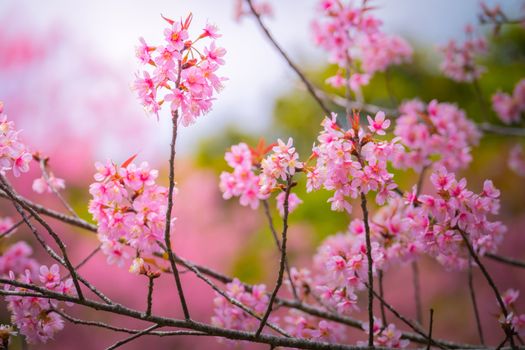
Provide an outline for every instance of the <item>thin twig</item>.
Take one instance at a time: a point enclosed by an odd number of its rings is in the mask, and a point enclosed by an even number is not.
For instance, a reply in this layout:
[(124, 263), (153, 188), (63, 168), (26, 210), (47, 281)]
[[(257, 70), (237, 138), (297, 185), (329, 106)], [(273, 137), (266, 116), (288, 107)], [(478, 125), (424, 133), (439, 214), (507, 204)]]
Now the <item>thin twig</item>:
[[(268, 200), (262, 200), (266, 219), (267, 217), (269, 227), (279, 252), (281, 252), (281, 243), (278, 237), (273, 220), (269, 207)], [(293, 295), (295, 299), (299, 299), (295, 284), (294, 284), (288, 262), (288, 258), (285, 261), (285, 267), (288, 279)]]
[(321, 97), (316, 93), (316, 89), (294, 62), (290, 58), (286, 53), (276, 41), (273, 36), (265, 25), (262, 21), (260, 16), (257, 12), (251, 0), (246, 0), (248, 4), (253, 15), (266, 36), (280, 54), (285, 60), (288, 64), (296, 73), (299, 77), (305, 86), (308, 91), (315, 100), (319, 105), (326, 115), (329, 116), (331, 112)]
[(135, 334), (129, 337), (117, 342), (113, 345), (107, 348), (107, 350), (113, 350), (129, 342), (146, 334), (154, 330), (155, 329), (161, 327), (158, 325), (154, 325), (147, 328), (142, 331)]
[(496, 254), (489, 253), (485, 253), (484, 256), (496, 261), (507, 264), (513, 266), (523, 268), (525, 268), (525, 261), (523, 261), (511, 258), (505, 256), (501, 256)]
[[(190, 315), (186, 302), (177, 266), (176, 265), (173, 251), (171, 245), (171, 217), (173, 205), (173, 197), (175, 184), (174, 175), (174, 170), (175, 148), (177, 136), (178, 116), (179, 116), (178, 109), (172, 113), (172, 135), (170, 148), (170, 152), (169, 167), (170, 165), (169, 178), (168, 203), (166, 214), (164, 238), (170, 263), (174, 277), (185, 319), (189, 321)], [(179, 60), (179, 78), (180, 76), (180, 70), (181, 66)]]
[(41, 158), (39, 164), (40, 162), (40, 166), (42, 174), (49, 188), (67, 210), (75, 217), (79, 217), (75, 210), (73, 209), (65, 199), (59, 192), (51, 182), (50, 177), (50, 176), (47, 169), (48, 165), (48, 162), (49, 158)]
[(427, 350), (430, 350), (432, 342), (433, 321), (433, 317), (434, 311), (431, 307), (430, 312), (430, 317), (429, 326), (428, 339)]
[[(75, 266), (75, 270), (77, 271), (83, 266), (92, 258), (99, 252), (102, 246), (100, 243), (96, 248), (92, 251), (80, 262)], [(62, 278), (62, 280), (66, 279), (70, 277), (70, 273)]]
[[(383, 282), (384, 274), (382, 270), (379, 270), (378, 282), (379, 284), (379, 293), (382, 299), (383, 297), (384, 299), (384, 291), (383, 286), (384, 288)], [(387, 327), (388, 322), (387, 321), (386, 315), (385, 306), (382, 302), (381, 305), (381, 316), (383, 327)]]
[(24, 221), (23, 219), (17, 222), (17, 223), (12, 225), (9, 229), (4, 232), (0, 234), (0, 239), (1, 239), (7, 236), (15, 230), (21, 225), (25, 222)]
[(361, 207), (363, 215), (363, 219), (365, 227), (366, 248), (368, 267), (368, 282), (369, 286), (368, 291), (368, 306), (369, 328), (369, 333), (368, 346), (372, 348), (374, 347), (373, 338), (373, 322), (374, 324), (373, 314), (373, 260), (371, 252), (371, 248), (370, 229), (369, 224), (367, 202), (366, 195), (361, 191)]
[(483, 117), (485, 122), (488, 122), (488, 108), (482, 92), (481, 87), (478, 80), (475, 77), (472, 82), (476, 95), (478, 98), (482, 112)]
[(477, 303), (475, 291), (473, 284), (472, 261), (472, 257), (469, 256), (468, 269), (467, 275), (468, 277), (468, 283), (470, 294), (471, 299), (475, 316), (476, 323), (479, 337), (482, 345), (485, 345), (484, 337), (481, 322)]
[(291, 192), (292, 184), (292, 178), (289, 174), (287, 177), (287, 186), (285, 192), (284, 202), (283, 206), (284, 210), (283, 220), (282, 239), (281, 252), (280, 265), (277, 279), (275, 287), (270, 297), (269, 303), (266, 311), (256, 332), (256, 337), (259, 337), (272, 311), (274, 301), (280, 288), (282, 284), (284, 274), (286, 258), (286, 250), (288, 225), (289, 207), (289, 197)]
[[(455, 229), (459, 232), (462, 237), (465, 244), (466, 245), (471, 257), (472, 257), (482, 272), (485, 278), (492, 289), (495, 295), (501, 310), (506, 319), (508, 315), (508, 311), (506, 307), (500, 292), (488, 271), (482, 263), (478, 255), (475, 251), (470, 242), (465, 231), (462, 229), (456, 226)], [(503, 328), (504, 331), (508, 337), (512, 347), (514, 348), (515, 346), (513, 339), (513, 331), (504, 325)]]
[(368, 283), (364, 283), (367, 289), (372, 291), (373, 295), (390, 311), (400, 320), (420, 335), (425, 339), (425, 345), (429, 342), (443, 349), (449, 348), (449, 346), (441, 342), (431, 339), (419, 325), (410, 320), (404, 316), (391, 305), (387, 302), (380, 296), (371, 288), (370, 289)]
[(148, 276), (148, 287), (147, 302), (147, 306), (146, 315), (149, 316), (151, 315), (152, 307), (152, 298), (154, 286), (154, 282), (155, 276)]

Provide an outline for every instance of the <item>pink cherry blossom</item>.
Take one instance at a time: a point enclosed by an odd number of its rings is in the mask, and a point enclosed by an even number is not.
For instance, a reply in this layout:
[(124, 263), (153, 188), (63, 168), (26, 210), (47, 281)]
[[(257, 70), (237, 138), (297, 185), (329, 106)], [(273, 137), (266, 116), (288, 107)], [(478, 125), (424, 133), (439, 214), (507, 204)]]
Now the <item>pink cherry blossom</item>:
[(517, 144), (511, 149), (508, 161), (509, 168), (519, 175), (525, 177), (525, 154), (524, 154), (522, 146), (518, 144)]
[[(147, 112), (157, 115), (165, 101), (170, 103), (171, 114), (180, 111), (180, 123), (185, 126), (193, 124), (197, 118), (211, 111), (215, 93), (222, 89), (224, 78), (216, 75), (218, 68), (225, 63), (223, 56), (227, 53), (225, 49), (217, 46), (214, 40), (220, 37), (214, 25), (206, 24), (202, 34), (194, 40), (190, 40), (189, 28), (191, 24), (192, 16), (190, 15), (185, 20), (175, 21), (163, 17), (170, 25), (164, 32), (165, 46), (148, 46), (142, 38), (140, 40), (141, 44), (137, 50), (137, 56), (141, 63), (150, 65), (154, 70), (151, 74), (146, 70), (136, 76), (134, 87), (141, 103), (145, 108)], [(199, 48), (195, 47), (198, 41), (208, 38), (212, 40), (210, 45)]]
[(376, 115), (374, 119), (373, 119), (369, 116), (367, 116), (370, 131), (379, 135), (385, 135), (385, 131), (390, 125), (390, 120), (386, 119), (385, 120), (385, 116), (384, 112), (379, 111)]
[[(28, 342), (32, 344), (37, 343), (44, 343), (53, 338), (54, 334), (64, 328), (64, 321), (60, 315), (49, 311), (53, 308), (58, 308), (59, 304), (58, 300), (53, 300), (44, 298), (19, 296), (12, 295), (4, 297), (8, 304), (8, 308), (11, 313), (11, 322), (16, 325), (21, 334), (25, 336)], [(49, 268), (43, 264), (38, 270), (40, 271), (39, 278), (45, 288), (65, 295), (74, 296), (75, 292), (72, 287), (72, 279), (61, 280), (58, 265), (55, 264)], [(17, 279), (19, 282), (30, 284), (37, 284), (29, 270), (26, 270), (17, 277), (14, 272), (9, 272), (9, 278), (13, 280)], [(23, 288), (6, 285), (6, 290), (10, 290), (16, 292), (23, 292), (28, 291)]]
[(465, 31), (467, 38), (462, 44), (458, 44), (455, 40), (450, 40), (447, 45), (440, 48), (444, 55), (444, 61), (442, 62), (440, 67), (444, 74), (451, 79), (460, 82), (471, 82), (478, 78), (485, 71), (485, 67), (478, 65), (476, 61), (477, 56), (481, 55), (487, 52), (487, 44), (485, 39), (481, 37), (477, 37), (473, 36), (472, 30), (467, 27)]
[[(392, 179), (393, 175), (387, 171), (387, 164), (400, 150), (397, 139), (390, 141), (382, 141), (374, 139), (371, 134), (365, 134), (361, 128), (346, 131), (337, 125), (337, 117), (334, 113), (331, 118), (325, 118), (321, 124), (323, 128), (318, 138), (319, 145), (314, 145), (311, 159), (316, 159), (315, 167), (305, 166), (304, 170), (307, 174), (307, 191), (317, 190), (322, 187), (327, 190), (333, 191), (333, 195), (328, 201), (331, 205), (332, 210), (351, 212), (352, 206), (349, 199), (355, 199), (362, 193), (367, 193), (371, 191), (376, 191), (382, 194), (375, 199), (379, 203), (384, 203), (385, 199), (391, 197), (396, 186)], [(389, 125), (389, 121), (384, 120), (384, 114), (380, 112), (376, 115), (377, 122), (372, 121), (380, 132)], [(362, 153), (360, 157), (355, 156), (358, 148)]]
[(52, 174), (48, 174), (50, 175), (47, 181), (43, 176), (34, 180), (32, 186), (33, 191), (40, 194), (46, 193), (52, 193), (54, 189), (56, 191), (65, 189), (65, 180), (56, 177)]
[[(255, 331), (259, 325), (259, 321), (238, 307), (233, 305), (220, 294), (216, 294), (214, 301), (214, 315), (211, 320), (213, 325), (229, 329), (251, 331)], [(238, 279), (235, 279), (226, 285), (226, 294), (230, 297), (235, 299), (253, 311), (257, 314), (262, 315), (266, 309), (269, 301), (269, 297), (266, 293), (266, 285), (259, 285), (253, 286), (251, 291), (246, 290), (244, 286)]]
[(394, 134), (400, 138), (400, 142), (406, 147), (404, 151), (396, 154), (394, 165), (399, 168), (412, 168), (419, 172), (425, 167), (433, 165), (446, 167), (449, 171), (453, 171), (464, 168), (473, 160), (470, 151), (471, 147), (477, 144), (481, 136), (474, 123), (467, 119), (466, 113), (454, 105), (433, 100), (426, 106), (417, 100), (403, 102), (399, 109), (401, 114), (397, 119)]
[(102, 244), (101, 250), (107, 255), (108, 263), (123, 266), (130, 256), (129, 250), (135, 250), (134, 256), (150, 255), (161, 250), (156, 241), (164, 237), (165, 219), (168, 192), (167, 188), (156, 184), (158, 171), (149, 167), (148, 163), (143, 162), (139, 165), (132, 162), (134, 156), (120, 166), (108, 161), (104, 166), (101, 162), (96, 164), (97, 172), (94, 177), (96, 182), (90, 185), (90, 193), (93, 197), (89, 206), (89, 211), (98, 224), (98, 237)]
[(14, 176), (18, 177), (29, 170), (29, 164), (33, 158), (31, 153), (28, 150), (26, 145), (19, 140), (19, 135), (20, 131), (15, 129), (15, 123), (7, 120), (7, 116), (3, 114), (3, 104), (2, 106), (2, 112), (0, 112), (0, 172), (4, 173), (9, 170), (12, 170)]
[[(321, 14), (318, 19), (313, 21), (312, 26), (315, 43), (329, 53), (329, 62), (338, 64), (339, 69), (336, 75), (326, 81), (335, 87), (339, 87), (347, 83), (353, 91), (358, 91), (362, 85), (367, 85), (375, 72), (384, 71), (390, 66), (404, 63), (410, 61), (412, 54), (412, 50), (409, 44), (402, 38), (395, 36), (390, 36), (381, 31), (382, 22), (373, 15), (372, 7), (361, 6), (352, 1), (327, 1), (321, 0), (318, 5), (318, 9)], [(352, 74), (349, 81), (343, 78), (343, 72), (346, 71), (352, 67)], [(356, 65), (358, 60), (361, 65)]]
[(492, 97), (492, 107), (500, 119), (506, 124), (519, 123), (525, 112), (525, 79), (521, 79), (516, 85), (512, 95), (501, 92), (495, 93)]

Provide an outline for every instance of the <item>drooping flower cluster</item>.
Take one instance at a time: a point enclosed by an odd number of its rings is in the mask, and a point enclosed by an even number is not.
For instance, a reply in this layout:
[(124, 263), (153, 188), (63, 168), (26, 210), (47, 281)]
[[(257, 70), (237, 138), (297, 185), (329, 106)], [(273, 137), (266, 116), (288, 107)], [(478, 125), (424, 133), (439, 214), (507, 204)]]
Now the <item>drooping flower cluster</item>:
[[(229, 329), (249, 331), (253, 331), (257, 330), (260, 321), (247, 313), (238, 307), (232, 304), (217, 292), (214, 301), (215, 308), (212, 320), (213, 325)], [(232, 282), (227, 284), (225, 292), (230, 297), (238, 301), (250, 309), (258, 315), (262, 316), (268, 307), (269, 297), (266, 293), (266, 285), (257, 285), (252, 287), (251, 291), (246, 290), (244, 286), (238, 279), (234, 279)]]
[[(29, 343), (46, 342), (53, 337), (55, 333), (63, 329), (64, 325), (62, 317), (58, 314), (50, 311), (58, 307), (59, 301), (41, 297), (11, 296), (6, 296), (6, 300), (11, 314), (11, 320), (26, 338)], [(37, 280), (41, 283), (41, 287), (51, 291), (71, 296), (76, 295), (71, 277), (62, 282), (58, 265), (55, 264), (48, 268), (44, 265), (40, 266), (37, 277), (28, 270), (17, 278), (18, 281), (28, 284), (37, 285)], [(33, 291), (20, 287), (5, 287), (9, 290), (17, 292), (27, 292), (31, 293)], [(10, 271), (10, 279), (15, 280), (15, 274)]]
[[(418, 258), (423, 251), (423, 246), (417, 225), (426, 219), (420, 217), (422, 211), (409, 203), (405, 202), (402, 197), (393, 198), (384, 206), (379, 208), (370, 221), (371, 237), (372, 241), (379, 243), (384, 256), (384, 263), (382, 269), (400, 263), (405, 263)], [(364, 231), (364, 223), (359, 219), (360, 234)]]
[(525, 335), (525, 314), (517, 314), (515, 303), (519, 296), (520, 292), (514, 289), (510, 289), (504, 292), (502, 298), (504, 304), (506, 308), (509, 312), (506, 319), (502, 311), (499, 318), (500, 323), (509, 325), (512, 330), (521, 336)]
[(444, 60), (441, 64), (440, 67), (443, 73), (452, 80), (459, 82), (471, 82), (475, 80), (485, 71), (485, 67), (479, 65), (476, 61), (477, 56), (486, 53), (487, 49), (487, 43), (485, 39), (486, 38), (474, 36), (473, 29), (469, 24), (465, 29), (467, 39), (461, 44), (457, 43), (456, 40), (450, 40), (447, 45), (440, 48), (444, 55)]
[(313, 147), (313, 158), (317, 160), (314, 167), (304, 167), (307, 175), (307, 191), (323, 188), (335, 193), (329, 200), (332, 210), (351, 212), (352, 208), (348, 198), (357, 198), (361, 193), (365, 194), (371, 191), (377, 191), (376, 202), (380, 205), (384, 204), (387, 199), (394, 196), (393, 190), (397, 187), (393, 180), (393, 175), (387, 171), (387, 162), (392, 160), (395, 155), (400, 151), (400, 146), (395, 139), (391, 141), (383, 141), (373, 138), (374, 134), (382, 135), (389, 125), (389, 121), (385, 119), (383, 112), (377, 112), (375, 119), (369, 118), (371, 134), (365, 133), (359, 126), (359, 115), (354, 115), (353, 127), (349, 130), (342, 129), (337, 123), (337, 116), (333, 113), (331, 118), (326, 117), (321, 124), (323, 129), (318, 138), (319, 144)]
[(523, 151), (523, 149), (521, 145), (517, 144), (511, 149), (508, 162), (509, 168), (519, 175), (525, 177), (525, 155)]
[[(313, 293), (317, 294), (324, 303), (336, 309), (340, 314), (348, 314), (358, 309), (356, 292), (364, 289), (367, 281), (368, 262), (366, 253), (365, 230), (362, 220), (356, 219), (350, 224), (348, 232), (335, 234), (327, 238), (320, 246), (314, 258), (315, 275), (313, 277)], [(375, 275), (384, 263), (384, 255), (383, 250), (377, 242), (372, 242), (372, 250), (373, 272)]]
[[(329, 53), (330, 62), (337, 64), (339, 68), (338, 73), (327, 82), (336, 87), (351, 85), (353, 90), (357, 91), (361, 85), (366, 85), (375, 72), (384, 71), (391, 65), (396, 65), (409, 61), (412, 55), (412, 48), (405, 40), (397, 36), (391, 36), (381, 31), (382, 22), (371, 13), (372, 7), (368, 6), (364, 0), (360, 7), (353, 1), (321, 0), (318, 6), (323, 16), (320, 20), (315, 20), (312, 25), (316, 44), (320, 46)], [(345, 72), (351, 69), (353, 73), (350, 82), (346, 81)]]
[[(372, 331), (374, 339), (374, 345), (383, 347), (392, 348), (405, 348), (409, 345), (409, 341), (405, 339), (401, 339), (401, 331), (398, 330), (394, 324), (389, 324), (388, 326), (384, 327), (381, 320), (374, 317), (374, 322)], [(369, 325), (366, 321), (362, 326), (366, 333), (369, 334)], [(369, 344), (364, 341), (359, 341), (357, 345), (365, 346)]]
[(148, 163), (144, 162), (139, 165), (132, 163), (134, 156), (119, 166), (112, 162), (108, 161), (104, 164), (96, 163), (97, 172), (94, 176), (96, 182), (90, 185), (90, 193), (93, 197), (89, 205), (89, 211), (98, 225), (98, 237), (102, 244), (102, 250), (107, 256), (109, 263), (115, 263), (121, 267), (129, 257), (125, 249), (125, 245), (135, 249), (135, 255), (150, 254), (161, 251), (156, 240), (163, 240), (165, 227), (165, 220), (168, 198), (168, 189), (155, 183), (159, 172), (149, 167)]
[[(285, 182), (299, 170), (303, 168), (303, 163), (299, 161), (299, 156), (293, 146), (293, 141), (291, 137), (286, 144), (279, 139), (277, 145), (266, 147), (260, 146), (256, 149), (251, 149), (244, 143), (232, 146), (230, 151), (225, 154), (225, 159), (229, 166), (233, 168), (233, 172), (222, 172), (220, 176), (220, 187), (224, 199), (229, 199), (233, 197), (240, 197), (240, 204), (255, 209), (259, 206), (259, 201), (269, 198), (271, 192), (284, 187), (280, 184)], [(288, 200), (288, 208), (291, 213), (302, 202), (295, 194), (290, 193)], [(282, 216), (284, 212), (285, 192), (281, 192), (277, 197), (277, 206)], [(270, 150), (272, 151), (268, 156), (264, 157)]]
[[(149, 46), (141, 37), (140, 45), (137, 49), (137, 56), (141, 63), (154, 67), (152, 74), (145, 70), (136, 79), (134, 87), (142, 103), (147, 111), (157, 115), (163, 103), (170, 103), (171, 114), (180, 109), (181, 122), (185, 126), (193, 124), (198, 117), (211, 111), (214, 95), (222, 89), (225, 78), (217, 76), (216, 72), (224, 62), (225, 49), (217, 46), (214, 40), (220, 37), (215, 25), (207, 24), (200, 35), (194, 39), (190, 39), (189, 30), (192, 19), (191, 13), (185, 20), (176, 21), (163, 17), (171, 25), (164, 30), (165, 41), (164, 45), (156, 46)], [(207, 38), (212, 39), (211, 44), (200, 49), (196, 47), (196, 42)]]
[(29, 164), (33, 158), (31, 153), (28, 150), (26, 145), (19, 140), (19, 136), (20, 130), (16, 130), (14, 122), (7, 120), (7, 116), (3, 112), (3, 104), (0, 100), (0, 173), (5, 174), (7, 171), (12, 170), (14, 176), (18, 177), (22, 173), (29, 171)]
[(408, 148), (404, 151), (396, 154), (394, 165), (400, 168), (412, 168), (419, 172), (424, 168), (434, 163), (437, 166), (444, 166), (450, 171), (455, 171), (466, 167), (470, 162), (472, 158), (470, 151), (472, 146), (477, 144), (481, 136), (474, 123), (467, 119), (465, 112), (453, 104), (445, 103), (440, 103), (435, 100), (426, 105), (417, 100), (411, 100), (402, 104), (399, 109), (401, 114), (397, 120), (394, 134), (400, 138), (403, 145)]
[(65, 180), (54, 176), (54, 174), (50, 173), (47, 181), (44, 176), (41, 177), (34, 180), (32, 186), (33, 191), (39, 194), (48, 193), (53, 193), (53, 191), (57, 191), (65, 189)]
[(490, 180), (485, 180), (482, 193), (476, 194), (467, 189), (467, 182), (464, 178), (457, 180), (454, 174), (442, 167), (437, 169), (430, 178), (437, 195), (422, 195), (415, 199), (422, 211), (417, 215), (408, 217), (413, 230), (418, 230), (423, 244), (424, 251), (434, 257), (448, 269), (463, 269), (468, 262), (468, 253), (459, 230), (465, 234), (478, 254), (483, 255), (487, 252), (495, 253), (503, 238), (506, 228), (500, 221), (489, 221), (490, 214), (497, 214), (499, 210), (499, 199), (500, 191), (495, 188)]
[(492, 96), (492, 108), (500, 119), (506, 124), (519, 123), (525, 113), (525, 79), (522, 79), (516, 84), (512, 95), (499, 91)]

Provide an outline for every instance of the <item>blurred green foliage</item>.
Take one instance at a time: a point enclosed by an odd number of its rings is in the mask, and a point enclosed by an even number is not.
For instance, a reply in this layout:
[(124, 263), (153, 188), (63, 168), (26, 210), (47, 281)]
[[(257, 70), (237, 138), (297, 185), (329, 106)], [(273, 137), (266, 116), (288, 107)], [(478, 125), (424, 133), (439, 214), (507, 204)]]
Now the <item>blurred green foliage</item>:
[[(474, 121), (483, 121), (485, 112), (491, 123), (500, 124), (491, 108), (490, 95), (499, 90), (511, 92), (518, 81), (525, 76), (525, 31), (520, 27), (505, 31), (498, 36), (489, 35), (490, 49), (488, 55), (479, 61), (487, 70), (479, 80), (485, 106), (489, 110), (483, 110), (483, 106), (472, 84), (457, 83), (443, 76), (435, 64), (441, 60), (435, 48), (417, 47), (412, 63), (391, 68), (385, 73), (378, 73), (363, 91), (366, 102), (394, 109), (400, 101), (417, 98), (427, 102), (433, 99), (443, 102), (456, 103)], [(319, 132), (323, 112), (304, 89), (293, 89), (276, 100), (271, 126), (259, 135), (248, 135), (232, 128), (222, 135), (207, 140), (200, 145), (197, 156), (198, 165), (216, 170), (217, 174), (224, 170), (229, 171), (223, 157), (230, 145), (243, 141), (254, 146), (259, 138), (264, 137), (269, 144), (279, 137), (286, 139), (292, 137), (302, 159), (307, 158)], [(479, 146), (473, 150), (474, 162), (461, 175), (467, 177), (470, 187), (475, 190), (481, 189), (483, 179), (491, 178), (503, 193), (503, 216), (510, 219), (524, 208), (525, 185), (523, 179), (510, 172), (507, 167), (508, 149), (521, 139), (506, 136), (485, 135)], [(326, 201), (331, 196), (325, 191), (305, 194), (304, 176), (298, 176), (299, 185), (293, 191), (305, 201), (291, 216), (291, 223), (298, 222), (307, 223), (313, 227), (317, 243), (325, 237), (345, 229), (351, 219), (344, 213), (333, 213)], [(262, 273), (261, 247), (273, 248), (268, 229), (263, 229), (246, 248), (235, 267), (234, 272), (247, 280), (253, 280)], [(343, 96), (343, 92), (329, 87), (323, 82), (335, 73), (335, 66), (325, 66), (307, 74), (317, 85), (329, 93)], [(410, 172), (396, 172), (396, 181), (402, 189), (410, 189), (417, 179), (417, 174)], [(345, 113), (340, 107), (332, 106), (334, 112)], [(352, 215), (359, 217), (361, 212), (355, 209)], [(278, 218), (277, 212), (273, 218)]]

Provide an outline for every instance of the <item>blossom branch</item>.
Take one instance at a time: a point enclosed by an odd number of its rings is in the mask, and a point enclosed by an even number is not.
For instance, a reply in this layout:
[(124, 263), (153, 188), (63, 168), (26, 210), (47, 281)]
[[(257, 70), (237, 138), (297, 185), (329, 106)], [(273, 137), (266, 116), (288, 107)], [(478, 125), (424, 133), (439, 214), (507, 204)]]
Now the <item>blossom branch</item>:
[[(174, 170), (175, 148), (177, 136), (178, 118), (178, 110), (175, 110), (172, 114), (172, 136), (171, 140), (169, 164), (170, 168), (169, 177), (169, 181), (168, 204), (166, 212), (165, 229), (164, 239), (171, 267), (175, 280), (179, 296), (185, 319), (190, 320), (190, 314), (186, 302), (180, 278), (176, 264), (173, 251), (171, 245), (171, 235), (170, 231), (172, 223), (171, 222), (171, 216), (173, 205), (173, 199), (175, 183), (174, 176)], [(179, 60), (179, 80), (180, 78), (180, 73), (181, 65)]]
[[(281, 305), (299, 310), (311, 315), (359, 329), (362, 329), (362, 322), (358, 320), (337, 314), (338, 313), (329, 312), (308, 304), (294, 300), (289, 300), (276, 297), (276, 304)], [(95, 233), (97, 232), (97, 227), (83, 220), (66, 215), (44, 207), (32, 202), (25, 198), (20, 196), (19, 199), (39, 213), (56, 219), (67, 224)], [(203, 274), (211, 277), (223, 283), (231, 283), (233, 279), (210, 268), (196, 264), (178, 256), (174, 256), (177, 263), (189, 268), (190, 264), (196, 268)], [(479, 346), (462, 343), (458, 343), (440, 339), (441, 340), (434, 339), (435, 343), (448, 348), (479, 348)], [(418, 334), (407, 332), (403, 332), (402, 337), (411, 341), (422, 344), (426, 344), (427, 338)], [(253, 287), (245, 283), (243, 284), (249, 291)], [(106, 304), (113, 304), (106, 296)], [(101, 293), (95, 289), (96, 293), (100, 296)], [(3, 197), (7, 197), (7, 194), (3, 193)]]
[[(72, 276), (76, 291), (80, 299), (84, 298), (78, 279), (78, 275), (68, 257), (65, 245), (55, 232), (52, 229), (32, 208), (27, 206), (21, 201), (17, 200), (17, 195), (7, 181), (4, 175), (0, 175), (0, 188), (7, 193), (15, 205), (17, 210), (23, 218), (25, 223), (29, 226), (31, 230), (39, 240), (40, 244), (43, 244), (46, 249), (51, 256), (69, 270), (69, 272)], [(55, 242), (58, 246), (62, 253), (63, 257), (61, 258), (49, 247), (37, 233), (36, 229), (34, 228), (25, 215), (22, 208), (28, 211), (47, 231), (52, 237)]]
[(326, 115), (330, 115), (330, 109), (326, 105), (322, 98), (318, 95), (317, 90), (312, 83), (308, 80), (304, 74), (298, 67), (290, 58), (286, 53), (276, 41), (273, 36), (265, 25), (262, 21), (260, 15), (256, 10), (253, 4), (252, 0), (246, 0), (254, 17), (266, 36), (272, 44), (293, 70), (294, 70), (301, 80), (310, 94), (315, 100), (324, 112)]
[(432, 342), (433, 321), (434, 310), (431, 307), (430, 312), (430, 316), (429, 327), (428, 338), (429, 340), (427, 346), (427, 350), (430, 350)]
[(371, 288), (370, 289), (369, 284), (365, 283), (365, 285), (369, 291), (372, 291), (373, 296), (377, 298), (380, 302), (400, 320), (424, 338), (426, 342), (430, 342), (436, 346), (446, 350), (449, 346), (441, 342), (437, 342), (429, 337), (421, 327), (417, 324), (405, 317), (383, 298), (379, 295)]
[(483, 332), (480, 319), (478, 307), (476, 297), (475, 290), (473, 284), (472, 262), (472, 258), (470, 257), (469, 257), (467, 277), (468, 277), (468, 284), (475, 317), (478, 333), (480, 340), (481, 345), (485, 345)]
[(23, 219), (14, 224), (8, 229), (4, 232), (0, 234), (0, 239), (1, 239), (7, 236), (15, 230), (20, 226), (25, 223)]
[(153, 298), (152, 300), (152, 298), (154, 286), (154, 279), (157, 277), (154, 275), (148, 275), (148, 286), (147, 303), (147, 307), (146, 314), (147, 316), (151, 315), (152, 305)]
[[(508, 311), (506, 307), (500, 292), (492, 278), (485, 267), (482, 263), (470, 242), (465, 231), (458, 227), (454, 227), (460, 234), (471, 256), (474, 260), (482, 272), (485, 278), (492, 289), (495, 295), (501, 310), (505, 317), (505, 319), (508, 315)], [(513, 348), (515, 347), (513, 339), (513, 332), (507, 325), (503, 325), (503, 329), (505, 333), (510, 341)]]
[(491, 253), (486, 253), (484, 256), (493, 260), (513, 266), (523, 268), (525, 268), (525, 261), (523, 261), (495, 254)]
[(157, 324), (154, 325), (149, 327), (129, 337), (117, 342), (113, 345), (107, 348), (106, 350), (113, 350), (131, 341), (149, 333), (154, 330), (161, 327)]
[(256, 337), (259, 337), (271, 313), (273, 308), (273, 304), (276, 298), (278, 292), (282, 284), (286, 262), (286, 253), (287, 235), (288, 227), (289, 205), (289, 199), (292, 186), (293, 188), (292, 176), (287, 175), (287, 183), (285, 191), (284, 204), (284, 210), (283, 221), (281, 252), (280, 265), (277, 279), (275, 287), (271, 295), (267, 309), (256, 332)]
[[(281, 252), (281, 244), (279, 239), (274, 225), (273, 220), (269, 207), (268, 200), (263, 200), (263, 205), (266, 218), (267, 218), (269, 227), (279, 252)], [(285, 267), (288, 279), (293, 295), (295, 299), (299, 299), (297, 292), (296, 287), (293, 281), (288, 262), (288, 258), (285, 261)]]

